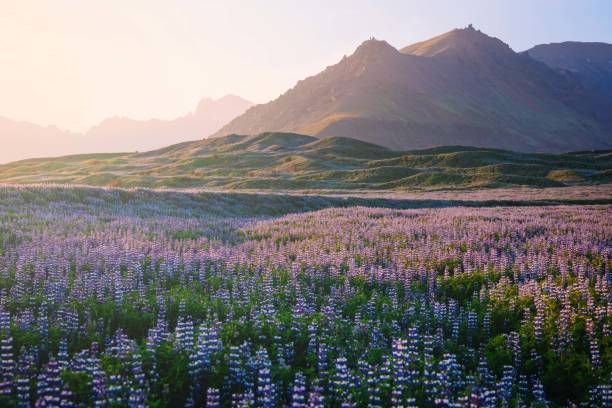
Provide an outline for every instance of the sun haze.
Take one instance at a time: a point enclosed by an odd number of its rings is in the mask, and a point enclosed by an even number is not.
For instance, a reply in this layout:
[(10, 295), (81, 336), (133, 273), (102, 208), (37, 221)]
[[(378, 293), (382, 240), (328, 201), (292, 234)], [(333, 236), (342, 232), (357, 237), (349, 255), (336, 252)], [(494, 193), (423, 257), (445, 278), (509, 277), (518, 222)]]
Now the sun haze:
[(216, 98), (233, 93), (255, 102), (265, 102), (276, 97), (301, 79), (335, 62), (370, 36), (385, 39), (397, 48), (470, 23), (488, 33), (505, 39), (516, 50), (526, 49), (536, 44), (570, 39), (611, 41), (612, 6), (600, 0), (600, 6), (584, 7), (585, 2), (521, 1), (505, 5), (483, 1), (464, 2), (459, 6), (452, 1), (338, 1), (331, 4), (321, 1), (304, 2), (264, 1), (242, 2), (183, 1), (179, 2), (110, 0), (102, 2), (85, 2), (58, 0), (51, 2), (1, 0), (0, 29), (0, 116), (81, 132), (110, 116), (119, 115), (140, 119), (176, 117), (190, 111), (203, 96)]

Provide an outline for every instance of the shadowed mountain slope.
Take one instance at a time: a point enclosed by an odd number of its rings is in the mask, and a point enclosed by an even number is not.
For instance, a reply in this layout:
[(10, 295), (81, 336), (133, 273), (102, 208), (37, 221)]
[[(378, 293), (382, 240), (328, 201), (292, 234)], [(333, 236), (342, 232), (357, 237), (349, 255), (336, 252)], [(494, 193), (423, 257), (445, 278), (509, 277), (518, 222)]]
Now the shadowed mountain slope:
[(565, 42), (561, 43), (555, 43), (538, 45), (524, 52), (535, 59), (544, 63), (552, 68), (568, 71), (580, 79), (589, 90), (597, 90), (605, 92), (610, 97), (612, 97), (612, 44), (593, 42), (589, 43), (585, 42)]
[(578, 80), (594, 101), (592, 114), (608, 126), (612, 127), (612, 44), (592, 42), (565, 42), (539, 45), (525, 52), (526, 54), (563, 74)]

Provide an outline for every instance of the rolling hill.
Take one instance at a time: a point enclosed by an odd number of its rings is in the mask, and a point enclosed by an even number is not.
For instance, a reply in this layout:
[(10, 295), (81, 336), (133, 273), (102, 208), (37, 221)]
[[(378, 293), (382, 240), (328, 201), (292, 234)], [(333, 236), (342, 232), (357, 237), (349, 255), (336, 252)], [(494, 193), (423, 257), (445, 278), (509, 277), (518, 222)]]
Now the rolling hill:
[(583, 149), (603, 149), (612, 147), (612, 125), (606, 112), (612, 111), (612, 99), (589, 86), (575, 76), (533, 58), (531, 53), (517, 53), (500, 40), (489, 36), (471, 27), (457, 29), (428, 40), (398, 50), (384, 41), (370, 39), (359, 46), (354, 53), (316, 75), (305, 79), (276, 99), (266, 104), (254, 106), (219, 130), (214, 136), (233, 134), (256, 134), (268, 131), (296, 132), (321, 137), (349, 137), (399, 150), (415, 149), (446, 145), (466, 145), (529, 152), (560, 152)]
[(35, 183), (80, 184), (98, 186), (230, 189), (275, 191), (288, 190), (402, 190), (407, 191), (457, 189), (499, 188), (523, 186), (532, 187), (554, 187), (612, 183), (612, 151), (589, 151), (565, 154), (532, 154), (478, 147), (450, 146), (400, 152), (377, 145), (349, 138), (338, 137), (318, 138), (312, 136), (287, 133), (269, 132), (253, 136), (234, 135), (183, 143), (144, 153), (122, 153), (79, 155), (54, 158), (24, 160), (0, 166), (0, 183)]

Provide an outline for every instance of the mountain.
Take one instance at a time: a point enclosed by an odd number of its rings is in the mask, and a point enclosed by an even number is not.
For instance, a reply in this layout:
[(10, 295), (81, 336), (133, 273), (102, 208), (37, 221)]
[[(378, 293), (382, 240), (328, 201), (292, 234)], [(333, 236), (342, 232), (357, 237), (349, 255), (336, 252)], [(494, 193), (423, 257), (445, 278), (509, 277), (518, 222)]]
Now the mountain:
[(612, 100), (612, 44), (593, 42), (564, 42), (538, 45), (524, 52), (531, 57), (562, 73), (575, 77), (591, 95), (599, 99), (600, 110), (596, 112), (602, 120), (612, 127), (612, 116), (611, 112)]
[(507, 187), (555, 187), (612, 183), (612, 151), (592, 151), (569, 154), (531, 154), (476, 147), (450, 146), (401, 152), (351, 138), (333, 137), (318, 138), (306, 135), (270, 132), (252, 136), (234, 135), (182, 143), (149, 152), (81, 155), (44, 159), (31, 159), (0, 166), (0, 183), (41, 183), (80, 184), (101, 186), (186, 188), (242, 189), (275, 191), (282, 190), (411, 190), (473, 189)]
[[(120, 117), (111, 118), (90, 129), (85, 135), (88, 140), (88, 144), (93, 148), (90, 152), (101, 151), (109, 152), (118, 151), (145, 151), (185, 141), (204, 138), (214, 133), (231, 120), (245, 111), (254, 104), (237, 96), (229, 95), (216, 100), (205, 98), (198, 105), (194, 112), (181, 117), (170, 120), (153, 119), (149, 120), (137, 120)], [(109, 145), (118, 147), (109, 149)]]
[(79, 149), (74, 147), (80, 144), (82, 135), (62, 130), (53, 126), (46, 127), (20, 121), (16, 121), (0, 117), (0, 142), (2, 146), (0, 150), (0, 163), (4, 163), (28, 157), (45, 156), (56, 156), (80, 152)]
[(602, 91), (612, 98), (612, 44), (596, 42), (565, 42), (561, 43), (540, 44), (524, 52), (531, 57), (546, 64), (551, 68), (568, 71), (580, 79), (589, 90), (597, 90)]
[(581, 149), (608, 148), (612, 146), (612, 127), (599, 113), (612, 106), (594, 96), (585, 85), (573, 76), (552, 68), (524, 53), (517, 53), (504, 43), (470, 27), (463, 29), (456, 29), (431, 39), (398, 50), (384, 41), (371, 39), (361, 44), (354, 53), (316, 75), (305, 79), (276, 99), (266, 104), (254, 106), (219, 130), (214, 136), (233, 134), (255, 134), (267, 131), (297, 132), (319, 137), (338, 136), (353, 138), (400, 150), (423, 148), (444, 145), (468, 145), (531, 152), (560, 152)]
[(198, 105), (194, 112), (171, 120), (137, 120), (120, 117), (111, 118), (103, 121), (83, 134), (60, 130), (56, 127), (44, 127), (29, 123), (0, 118), (0, 141), (3, 147), (0, 151), (0, 163), (32, 157), (45, 157), (79, 153), (108, 152), (143, 151), (154, 149), (184, 141), (199, 139), (209, 136), (235, 117), (254, 104), (237, 96), (229, 95), (216, 100), (205, 98)]

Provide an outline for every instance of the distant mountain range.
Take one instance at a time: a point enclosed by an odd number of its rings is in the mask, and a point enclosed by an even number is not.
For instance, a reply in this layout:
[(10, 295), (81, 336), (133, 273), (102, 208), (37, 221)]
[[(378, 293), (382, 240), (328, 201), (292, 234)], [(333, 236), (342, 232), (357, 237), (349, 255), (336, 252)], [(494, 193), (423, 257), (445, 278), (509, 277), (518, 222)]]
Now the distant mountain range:
[(40, 183), (81, 184), (101, 186), (188, 188), (238, 189), (275, 191), (282, 190), (412, 190), (471, 189), (506, 187), (555, 187), (612, 183), (612, 151), (585, 152), (568, 154), (533, 154), (475, 147), (450, 146), (403, 152), (393, 151), (383, 147), (354, 139), (338, 137), (318, 138), (312, 136), (288, 133), (264, 133), (252, 136), (234, 135), (182, 143), (146, 153), (80, 155), (46, 159), (31, 159), (0, 166), (0, 183)]
[(3, 146), (0, 150), (0, 163), (35, 157), (46, 157), (81, 153), (145, 151), (185, 141), (204, 138), (215, 132), (232, 119), (242, 113), (254, 104), (237, 96), (226, 96), (216, 100), (205, 98), (198, 105), (194, 112), (171, 120), (152, 119), (148, 120), (138, 120), (122, 117), (116, 117), (105, 120), (85, 133), (75, 133), (61, 130), (55, 126), (45, 127), (29, 123), (0, 118), (0, 142)]
[(514, 52), (508, 45), (469, 26), (464, 29), (456, 29), (431, 39), (398, 50), (385, 42), (371, 39), (360, 45), (354, 53), (316, 75), (305, 79), (276, 99), (266, 104), (254, 106), (219, 130), (214, 136), (233, 134), (256, 134), (267, 131), (296, 132), (319, 137), (336, 136), (353, 138), (399, 150), (423, 148), (444, 145), (468, 145), (531, 152), (559, 152), (583, 149), (610, 148), (612, 143), (612, 44), (570, 43), (540, 45), (522, 53)]

